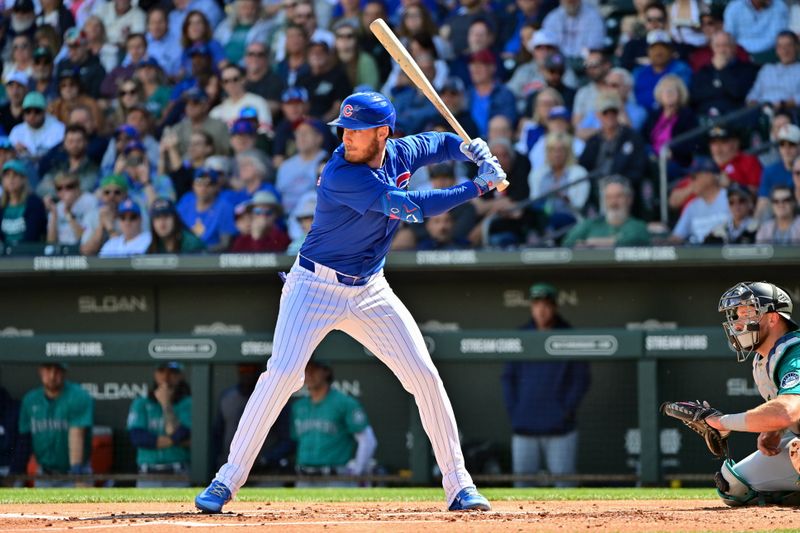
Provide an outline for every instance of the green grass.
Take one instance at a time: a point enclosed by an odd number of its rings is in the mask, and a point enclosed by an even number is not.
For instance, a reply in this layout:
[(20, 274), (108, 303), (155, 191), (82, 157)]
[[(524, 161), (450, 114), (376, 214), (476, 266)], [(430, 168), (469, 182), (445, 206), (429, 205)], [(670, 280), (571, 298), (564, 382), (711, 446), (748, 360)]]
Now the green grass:
[[(192, 502), (199, 489), (76, 488), (63, 489), (0, 489), (0, 504), (49, 503), (107, 503), (130, 502)], [(335, 488), (327, 489), (245, 488), (237, 495), (240, 501), (322, 502), (417, 501), (441, 502), (444, 497), (440, 488), (384, 488), (350, 489)], [(492, 501), (603, 500), (703, 499), (716, 500), (716, 492), (710, 489), (626, 488), (586, 488), (564, 489), (534, 488), (526, 489), (497, 488), (481, 490)]]

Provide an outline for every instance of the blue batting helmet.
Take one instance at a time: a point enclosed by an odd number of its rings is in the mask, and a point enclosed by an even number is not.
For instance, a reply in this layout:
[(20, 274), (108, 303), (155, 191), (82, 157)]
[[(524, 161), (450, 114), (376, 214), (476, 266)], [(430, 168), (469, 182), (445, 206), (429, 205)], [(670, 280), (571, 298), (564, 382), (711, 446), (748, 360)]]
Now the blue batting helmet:
[(360, 130), (386, 126), (393, 132), (395, 128), (396, 113), (393, 105), (383, 94), (371, 91), (354, 93), (346, 98), (341, 104), (339, 117), (328, 125), (355, 130)]

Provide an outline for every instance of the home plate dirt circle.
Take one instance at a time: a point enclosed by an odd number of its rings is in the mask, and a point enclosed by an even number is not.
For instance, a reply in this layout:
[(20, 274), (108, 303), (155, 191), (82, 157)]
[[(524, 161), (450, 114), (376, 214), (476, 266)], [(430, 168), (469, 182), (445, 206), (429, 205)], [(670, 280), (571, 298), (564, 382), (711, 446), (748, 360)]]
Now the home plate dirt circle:
[(582, 501), (493, 501), (493, 511), (486, 513), (455, 513), (444, 511), (443, 504), (419, 502), (356, 502), (352, 503), (232, 502), (221, 515), (204, 515), (196, 511), (191, 503), (19, 504), (3, 506), (0, 510), (0, 529), (4, 532), (49, 531), (118, 531), (123, 528), (131, 528), (131, 533), (138, 531), (161, 532), (185, 531), (194, 528), (228, 528), (231, 532), (246, 527), (250, 531), (308, 531), (387, 532), (433, 532), (470, 531), (493, 532), (542, 531), (714, 531), (775, 530), (792, 523), (797, 511), (791, 508), (768, 507), (730, 508), (712, 500), (586, 500)]

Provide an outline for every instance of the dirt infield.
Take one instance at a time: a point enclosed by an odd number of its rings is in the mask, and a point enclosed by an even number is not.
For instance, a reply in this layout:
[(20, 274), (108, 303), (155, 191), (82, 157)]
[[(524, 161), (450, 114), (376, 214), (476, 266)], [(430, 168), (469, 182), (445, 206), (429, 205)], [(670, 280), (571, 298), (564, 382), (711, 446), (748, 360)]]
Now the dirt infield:
[(774, 507), (730, 508), (712, 500), (675, 500), (596, 501), (494, 502), (494, 511), (487, 513), (452, 513), (444, 511), (443, 506), (433, 503), (384, 502), (378, 503), (271, 503), (233, 502), (222, 515), (200, 515), (190, 503), (61, 504), (57, 505), (33, 504), (3, 506), (0, 510), (0, 528), (3, 532), (80, 530), (113, 531), (123, 528), (147, 529), (151, 532), (170, 532), (195, 528), (246, 528), (250, 531), (281, 531), (414, 532), (478, 531), (483, 532), (553, 531), (722, 531), (775, 530), (788, 527), (796, 516), (796, 509)]

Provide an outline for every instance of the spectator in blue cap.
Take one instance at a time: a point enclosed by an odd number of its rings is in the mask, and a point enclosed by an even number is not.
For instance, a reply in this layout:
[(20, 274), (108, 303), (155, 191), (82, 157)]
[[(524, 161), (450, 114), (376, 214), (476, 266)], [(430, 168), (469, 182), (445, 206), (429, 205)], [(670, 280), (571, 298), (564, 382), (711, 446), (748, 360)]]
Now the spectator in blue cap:
[(687, 243), (698, 244), (703, 242), (712, 229), (719, 225), (728, 221), (730, 216), (726, 189), (720, 185), (720, 170), (711, 158), (699, 156), (695, 158), (690, 169), (692, 180), (692, 187), (696, 194), (695, 198), (688, 202), (681, 215), (669, 239), (673, 244)]
[(238, 119), (231, 125), (230, 134), (230, 146), (233, 152), (234, 157), (240, 154), (254, 149), (256, 145), (256, 139), (257, 131), (252, 122), (246, 119)]
[(100, 172), (101, 176), (105, 176), (115, 172), (115, 169), (119, 155), (123, 153), (125, 147), (130, 141), (141, 141), (140, 133), (133, 125), (125, 123), (118, 126), (113, 133), (113, 142), (109, 142), (103, 157), (100, 167)]
[(277, 168), (287, 157), (291, 157), (296, 151), (294, 143), (294, 129), (308, 114), (309, 107), (307, 89), (300, 87), (290, 87), (281, 94), (281, 121), (277, 124), (273, 141), (273, 165)]
[(47, 221), (45, 208), (41, 199), (33, 193), (28, 183), (28, 167), (22, 160), (14, 159), (5, 163), (2, 167), (2, 193), (0, 197), (0, 235), (5, 245), (15, 245), (21, 243), (43, 242), (45, 236)]
[[(566, 107), (561, 105), (557, 105), (549, 110), (545, 118), (544, 124), (546, 133), (537, 140), (530, 151), (528, 155), (529, 160), (533, 169), (537, 169), (546, 164), (546, 135), (552, 133), (563, 133), (572, 135), (572, 126), (570, 113)], [(580, 157), (584, 149), (585, 145), (584, 141), (577, 137), (573, 137), (571, 151), (575, 158)]]
[(174, 254), (197, 253), (205, 250), (205, 243), (185, 227), (180, 218), (173, 202), (165, 198), (158, 198), (152, 204), (150, 213), (151, 223), (150, 231), (152, 236), (152, 241), (146, 253), (157, 254), (169, 253)]
[(100, 250), (98, 256), (103, 257), (121, 257), (144, 254), (150, 245), (152, 236), (149, 231), (143, 229), (141, 208), (133, 199), (129, 198), (119, 204), (117, 211), (117, 218), (119, 222), (120, 234), (107, 240)]
[(47, 151), (60, 143), (64, 135), (64, 124), (46, 112), (46, 101), (44, 96), (37, 92), (31, 92), (26, 95), (22, 105), (24, 121), (13, 128), (8, 136), (17, 150), (18, 154), (37, 162)]
[(272, 137), (265, 131), (259, 131), (259, 118), (257, 110), (254, 108), (249, 106), (241, 109), (237, 121), (241, 120), (245, 120), (250, 122), (256, 130), (256, 137), (255, 148), (260, 151), (266, 154), (272, 154)]
[(236, 230), (234, 219), (233, 206), (219, 196), (220, 190), (219, 175), (217, 171), (204, 167), (196, 169), (192, 192), (184, 195), (178, 203), (177, 209), (183, 223), (198, 237), (204, 242), (210, 252), (217, 252), (227, 249)]

